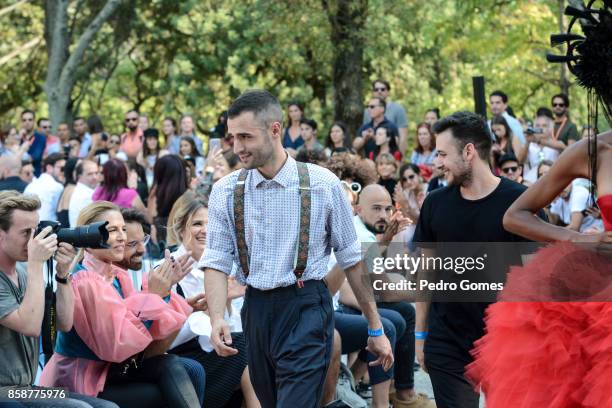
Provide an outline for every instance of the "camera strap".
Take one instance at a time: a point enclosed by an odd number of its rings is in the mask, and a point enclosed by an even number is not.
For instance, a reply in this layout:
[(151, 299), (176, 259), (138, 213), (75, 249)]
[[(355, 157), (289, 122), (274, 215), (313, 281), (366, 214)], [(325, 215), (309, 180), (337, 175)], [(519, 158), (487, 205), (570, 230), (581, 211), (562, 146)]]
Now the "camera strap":
[(42, 328), (42, 346), (43, 352), (47, 357), (47, 361), (53, 353), (57, 334), (57, 325), (56, 294), (53, 288), (53, 260), (49, 259), (46, 264), (47, 268), (47, 281), (45, 291), (45, 304)]
[[(300, 215), (299, 222), (298, 243), (294, 273), (299, 288), (303, 287), (302, 276), (306, 268), (308, 255), (309, 245), (311, 202), (311, 198), (310, 179), (307, 164), (300, 162), (296, 162), (299, 180), (300, 206)], [(248, 174), (247, 169), (242, 169), (239, 175), (234, 191), (234, 219), (239, 260), (246, 279), (249, 274), (248, 248), (246, 242), (246, 225), (244, 219), (245, 209), (244, 200), (246, 179)]]

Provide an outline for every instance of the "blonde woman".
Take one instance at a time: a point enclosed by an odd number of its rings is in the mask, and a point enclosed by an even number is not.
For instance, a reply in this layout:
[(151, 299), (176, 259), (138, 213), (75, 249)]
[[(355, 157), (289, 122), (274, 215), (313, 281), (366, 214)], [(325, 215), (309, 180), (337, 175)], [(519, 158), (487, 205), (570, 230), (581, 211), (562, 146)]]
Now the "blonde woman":
[[(185, 259), (172, 260), (167, 253), (167, 262), (151, 272), (141, 292), (135, 290), (126, 271), (114, 265), (123, 259), (126, 242), (126, 227), (119, 208), (110, 202), (100, 201), (88, 205), (81, 211), (76, 225), (80, 226), (102, 221), (108, 233), (107, 247), (103, 249), (85, 249), (82, 263), (76, 267), (70, 278), (74, 296), (74, 326), (68, 333), (59, 332), (54, 355), (44, 369), (40, 381), (41, 385), (67, 387), (70, 391), (103, 398), (123, 406), (146, 406), (161, 395), (163, 402), (172, 407), (192, 407), (201, 406), (187, 372), (178, 358), (159, 353), (160, 345), (167, 341), (182, 325), (192, 309), (181, 297), (171, 293), (170, 288), (184, 276), (181, 267)], [(126, 392), (125, 384), (134, 382), (153, 384), (148, 388), (136, 387), (134, 391)]]
[[(228, 357), (220, 357), (214, 350), (210, 342), (211, 325), (208, 313), (200, 311), (191, 314), (173, 344), (170, 352), (196, 360), (204, 366), (207, 375), (204, 406), (225, 406), (237, 388), (241, 388), (247, 407), (256, 407), (260, 406), (250, 381), (246, 358), (246, 346), (242, 332), (242, 326), (240, 316), (244, 292), (244, 287), (238, 284), (231, 277), (228, 286), (228, 309), (225, 317), (230, 322), (232, 333), (232, 346), (238, 350), (238, 354)], [(201, 258), (205, 250), (208, 219), (207, 202), (191, 191), (187, 191), (175, 203), (170, 214), (168, 226), (168, 243), (181, 245), (172, 255), (177, 258), (189, 252), (196, 261)], [(176, 291), (186, 298), (198, 296), (204, 288), (204, 272), (196, 266), (176, 285)]]

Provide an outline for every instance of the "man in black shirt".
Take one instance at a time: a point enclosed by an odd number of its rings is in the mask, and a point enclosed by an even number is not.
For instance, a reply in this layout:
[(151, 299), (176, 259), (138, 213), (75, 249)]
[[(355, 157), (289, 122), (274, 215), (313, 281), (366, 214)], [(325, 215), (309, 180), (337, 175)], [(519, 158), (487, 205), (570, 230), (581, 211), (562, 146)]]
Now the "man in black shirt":
[[(489, 166), (491, 139), (487, 124), (480, 116), (470, 112), (458, 112), (437, 122), (432, 129), (437, 134), (436, 147), (438, 154), (434, 164), (444, 175), (450, 186), (432, 191), (424, 201), (413, 241), (422, 243), (459, 242), (501, 242), (524, 241), (521, 237), (508, 233), (503, 227), (503, 216), (510, 205), (525, 190), (524, 186), (507, 179), (501, 179), (492, 173)], [(429, 372), (438, 408), (470, 408), (479, 406), (479, 395), (464, 377), (465, 366), (473, 360), (470, 354), (474, 342), (484, 334), (484, 314), (488, 303), (417, 302), (416, 327), (416, 355), (423, 368)]]

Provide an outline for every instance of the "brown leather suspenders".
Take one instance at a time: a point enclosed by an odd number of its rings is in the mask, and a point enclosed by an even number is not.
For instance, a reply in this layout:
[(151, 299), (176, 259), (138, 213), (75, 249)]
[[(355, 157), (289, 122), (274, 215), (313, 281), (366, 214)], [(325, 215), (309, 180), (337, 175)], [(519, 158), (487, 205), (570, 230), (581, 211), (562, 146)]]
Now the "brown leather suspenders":
[[(297, 260), (294, 272), (298, 287), (303, 288), (303, 283), (302, 277), (307, 265), (309, 243), (311, 198), (310, 181), (308, 169), (306, 164), (301, 162), (296, 162), (298, 171), (300, 198), (300, 224), (298, 238)], [(244, 220), (245, 209), (244, 204), (245, 183), (248, 172), (246, 169), (242, 169), (239, 175), (234, 191), (234, 217), (238, 252), (240, 264), (246, 278), (249, 274), (248, 249), (246, 242), (245, 235), (246, 226)]]

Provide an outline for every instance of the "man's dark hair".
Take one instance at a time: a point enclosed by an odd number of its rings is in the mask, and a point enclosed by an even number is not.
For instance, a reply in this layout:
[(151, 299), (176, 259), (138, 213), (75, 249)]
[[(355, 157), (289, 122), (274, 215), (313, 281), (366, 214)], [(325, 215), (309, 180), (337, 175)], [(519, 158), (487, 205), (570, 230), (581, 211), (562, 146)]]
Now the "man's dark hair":
[(450, 129), (454, 139), (456, 140), (460, 152), (468, 143), (472, 143), (475, 147), (479, 156), (482, 160), (488, 161), (492, 144), (492, 140), (489, 128), (486, 122), (481, 116), (471, 112), (465, 111), (460, 111), (439, 120), (433, 126), (433, 130), (436, 135)]
[(140, 116), (140, 114), (138, 110), (133, 108), (134, 109), (131, 109), (125, 112), (126, 115), (132, 112), (133, 112)]
[(508, 102), (508, 96), (503, 91), (499, 90), (496, 90), (492, 92), (489, 97), (491, 98), (493, 96), (498, 96), (502, 98), (503, 103), (507, 104)]
[(311, 119), (304, 118), (300, 120), (300, 124), (305, 124), (309, 126), (314, 130), (316, 131), (317, 129), (317, 123), (315, 120)]
[(37, 126), (40, 127), (42, 122), (45, 121), (49, 121), (49, 119), (47, 118), (42, 117), (37, 120)]
[(32, 114), (35, 119), (35, 112), (33, 110), (29, 109), (24, 109), (26, 110), (23, 110), (20, 116), (21, 117), (23, 117), (24, 114), (28, 113)]
[(374, 99), (378, 101), (381, 106), (386, 110), (386, 103), (384, 99), (380, 97), (374, 96), (370, 98), (370, 100)]
[(319, 165), (327, 162), (327, 157), (323, 149), (318, 148), (312, 149), (303, 148), (298, 151), (295, 160), (299, 162), (311, 163)]
[(554, 120), (554, 117), (552, 112), (549, 108), (545, 107), (541, 107), (537, 109), (536, 114), (536, 118), (542, 116), (547, 117)]
[(121, 211), (125, 224), (132, 223), (137, 223), (142, 225), (145, 233), (150, 234), (150, 225), (147, 221), (144, 213), (138, 209), (132, 208), (122, 208)]
[(551, 106), (554, 101), (555, 98), (559, 98), (563, 100), (564, 103), (566, 108), (569, 108), (570, 104), (569, 96), (563, 93), (558, 93), (551, 98)]
[(507, 153), (503, 155), (498, 159), (497, 164), (500, 167), (504, 165), (504, 164), (511, 161), (516, 162), (519, 166), (521, 165), (514, 153)]
[(376, 85), (376, 83), (381, 83), (386, 86), (387, 91), (390, 91), (391, 89), (390, 84), (388, 81), (381, 79), (376, 79), (376, 80), (372, 82), (372, 88), (374, 89)]
[(282, 124), (282, 118), (283, 118), (281, 106), (276, 97), (266, 90), (249, 90), (241, 94), (231, 105), (228, 110), (228, 118), (232, 119), (245, 112), (252, 112), (256, 118), (267, 127), (274, 122), (278, 122)]
[(64, 154), (62, 153), (52, 153), (43, 160), (43, 169), (47, 170), (46, 169), (47, 165), (55, 166), (56, 163), (61, 160), (65, 160)]
[(73, 123), (79, 120), (81, 120), (85, 122), (86, 122), (85, 118), (81, 116), (78, 116), (73, 119)]

